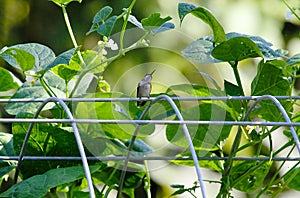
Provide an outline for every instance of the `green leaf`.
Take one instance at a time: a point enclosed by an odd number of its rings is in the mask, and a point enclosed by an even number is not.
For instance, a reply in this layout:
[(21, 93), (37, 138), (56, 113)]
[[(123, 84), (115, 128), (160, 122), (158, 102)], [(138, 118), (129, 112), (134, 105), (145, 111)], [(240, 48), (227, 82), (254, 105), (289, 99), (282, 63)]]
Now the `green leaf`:
[(69, 67), (67, 66), (69, 65), (62, 64), (60, 65), (59, 65), (56, 67), (57, 69), (55, 73), (56, 73), (63, 79), (67, 82), (69, 82), (77, 73), (78, 75), (78, 70), (75, 70)]
[(1, 67), (0, 68), (0, 77), (1, 75), (0, 82), (0, 92), (3, 92), (8, 91), (13, 89), (17, 89), (19, 87), (18, 83), (15, 82), (13, 78), (11, 73), (5, 69)]
[(215, 47), (213, 51), (212, 52), (212, 56), (217, 59), (229, 62), (230, 61), (240, 61), (248, 58), (261, 57), (263, 56), (260, 50), (256, 44), (250, 39), (246, 37), (235, 37), (226, 41)]
[(213, 31), (214, 37), (214, 42), (217, 43), (221, 43), (225, 41), (226, 41), (226, 36), (223, 28), (218, 21), (209, 10), (203, 7), (197, 7), (191, 4), (185, 3), (179, 3), (178, 6), (178, 11), (181, 23), (187, 14), (191, 14), (198, 18), (202, 20), (210, 26)]
[[(100, 56), (97, 51), (91, 50), (88, 50), (81, 52), (81, 54), (86, 65), (81, 68), (87, 70), (91, 73), (102, 73), (107, 65), (107, 63), (102, 63), (105, 61), (105, 57), (104, 56)], [(79, 66), (81, 62), (78, 55), (77, 54), (71, 59), (70, 64), (70, 68), (74, 69), (75, 70), (79, 70)]]
[[(76, 141), (74, 135), (72, 131), (68, 131), (51, 124), (47, 123), (35, 123), (26, 147), (25, 155), (36, 156), (78, 156), (79, 153)], [(82, 162), (74, 161), (63, 161), (47, 160), (39, 161), (33, 160), (24, 161), (21, 169), (22, 177), (27, 178), (37, 174), (41, 174), (53, 168), (70, 166), (79, 164)], [(13, 123), (12, 129), (13, 133), (13, 143), (14, 149), (16, 153), (20, 153), (23, 142), (29, 126), (29, 123)], [(29, 118), (33, 118), (33, 114), (25, 113), (20, 113), (15, 117), (24, 119)]]
[(109, 37), (111, 34), (113, 28), (118, 18), (117, 16), (113, 16), (108, 19), (102, 24), (98, 26), (97, 31), (99, 34), (104, 36)]
[[(29, 43), (25, 44), (20, 44), (12, 46), (7, 49), (11, 49), (14, 51), (14, 50), (18, 53), (14, 53), (14, 57), (10, 56), (9, 61), (8, 63), (15, 67), (16, 67), (22, 70), (22, 71), (26, 71), (30, 70), (39, 71), (43, 70), (43, 68), (50, 64), (55, 59), (55, 55), (53, 51), (48, 47), (44, 45), (36, 43)], [(22, 51), (20, 55), (18, 55), (19, 50), (21, 50)], [(21, 59), (21, 62), (17, 62), (20, 61)]]
[(270, 169), (272, 164), (272, 161), (267, 161), (263, 163), (261, 163), (257, 161), (243, 161), (235, 164), (232, 168), (230, 178), (233, 182), (233, 187), (241, 191), (246, 192), (252, 192), (263, 184), (265, 178), (269, 172)]
[(6, 167), (1, 167), (0, 170), (0, 176), (1, 178), (6, 175), (10, 173), (12, 170), (16, 168), (16, 166), (4, 166)]
[(107, 19), (112, 12), (113, 10), (110, 6), (106, 6), (104, 7), (99, 11), (98, 11), (94, 17), (93, 22), (91, 23), (96, 23), (103, 22)]
[[(128, 104), (128, 102), (100, 102), (94, 103), (88, 102), (90, 103), (80, 103), (74, 107), (75, 116), (76, 118), (89, 119), (117, 120), (126, 120), (131, 119), (131, 113), (138, 112), (138, 108), (132, 104)], [(131, 138), (136, 126), (135, 124), (78, 124), (80, 131), (87, 134), (92, 137), (104, 138), (115, 139), (131, 139)], [(84, 96), (84, 97), (89, 98), (89, 97), (104, 98), (118, 97), (123, 98), (128, 96), (118, 93), (97, 93)], [(153, 130), (149, 130), (148, 125), (146, 125), (141, 127), (140, 132), (139, 130), (138, 138), (147, 136), (153, 132)], [(88, 114), (85, 112), (89, 112)]]
[(35, 61), (34, 56), (24, 50), (16, 48), (8, 48), (8, 49), (1, 53), (0, 56), (7, 62), (11, 65), (17, 68), (23, 70), (21, 71), (26, 71), (31, 69), (34, 67)]
[[(204, 64), (208, 64), (220, 62), (222, 60), (219, 60), (215, 58), (211, 55), (211, 53), (215, 46), (214, 37), (213, 35), (209, 35), (201, 38), (189, 44), (182, 52), (183, 56), (188, 59), (192, 61), (197, 62)], [(257, 36), (253, 36), (234, 32), (229, 32), (231, 33), (226, 34), (226, 38), (229, 39), (237, 37), (246, 37), (252, 40), (258, 47), (262, 53), (264, 58), (267, 59), (274, 59), (284, 57), (284, 54), (280, 53), (278, 50), (274, 50), (271, 48), (272, 44), (266, 41), (262, 38)]]
[(271, 47), (273, 46), (272, 43), (267, 42), (266, 40), (258, 36), (254, 36), (250, 35), (242, 34), (235, 32), (231, 32), (227, 34), (226, 35), (227, 39), (230, 39), (236, 37), (246, 37), (252, 40), (259, 48), (262, 53), (264, 58), (267, 59), (273, 59), (285, 57), (284, 55), (286, 54), (282, 53), (281, 54), (281, 50), (273, 50)]
[[(194, 146), (196, 150), (202, 150), (202, 149), (210, 151), (214, 150), (219, 149), (220, 141), (222, 141), (228, 137), (231, 127), (227, 125), (226, 126), (214, 125), (187, 125), (188, 129), (193, 142)], [(184, 110), (181, 111), (182, 115), (185, 120), (210, 121), (230, 120), (230, 117), (227, 115), (226, 110), (214, 104), (201, 104), (201, 105)], [(168, 125), (166, 129), (166, 134), (168, 141), (175, 145), (185, 148), (188, 148), (189, 146), (182, 128), (180, 125)]]
[(80, 3), (83, 1), (81, 0), (51, 0), (51, 1), (60, 6), (66, 5), (73, 1), (76, 1)]
[[(251, 84), (251, 95), (256, 96), (264, 95), (283, 96), (287, 96), (291, 95), (291, 84), (287, 78), (283, 75), (282, 70), (278, 67), (284, 67), (287, 63), (283, 61), (279, 60), (275, 60), (271, 61), (266, 61), (268, 62), (261, 61), (258, 66), (257, 73)], [(283, 119), (281, 114), (276, 105), (271, 101), (260, 101), (259, 105), (254, 114), (260, 117), (269, 121), (278, 121), (281, 119)], [(290, 106), (288, 101), (281, 101), (281, 103), (289, 113), (291, 111)]]
[(134, 25), (147, 32), (148, 31), (149, 31), (153, 34), (158, 34), (158, 33), (173, 29), (175, 28), (175, 25), (173, 23), (169, 22), (166, 21), (171, 20), (171, 17), (169, 17), (161, 18), (159, 13), (154, 13), (149, 17), (142, 20), (142, 23), (138, 21), (135, 17), (136, 16), (131, 15), (129, 16), (128, 21), (132, 23)]
[(220, 62), (220, 60), (215, 59), (211, 54), (212, 50), (214, 49), (214, 45), (213, 42), (205, 40), (199, 39), (195, 41), (194, 41), (191, 43), (181, 52), (184, 57), (192, 61), (204, 64), (210, 64)]
[(45, 72), (56, 66), (60, 64), (64, 64), (68, 65), (70, 62), (70, 61), (76, 52), (78, 50), (75, 48), (73, 48), (69, 50), (60, 54), (59, 56), (55, 58), (55, 60), (48, 65), (46, 67), (39, 71), (40, 72), (44, 73)]
[[(133, 151), (132, 155), (133, 154), (136, 156), (145, 156), (145, 155), (150, 153), (153, 152), (153, 149), (147, 144), (143, 141), (139, 139), (140, 140), (136, 140), (133, 145)], [(125, 145), (128, 147), (131, 142), (131, 140), (127, 140), (126, 142), (125, 140)]]
[[(25, 98), (48, 98), (49, 96), (42, 86), (38, 85), (32, 86), (28, 83), (24, 83), (15, 94), (11, 97), (12, 99)], [(34, 102), (30, 102), (22, 103), (24, 102), (21, 102), (17, 103), (9, 103), (5, 106), (5, 110), (11, 115), (15, 115), (21, 112), (28, 112), (35, 113), (37, 109), (40, 105), (40, 103)], [(61, 91), (57, 89), (52, 87), (51, 89), (55, 92), (57, 96), (62, 98), (66, 95)], [(43, 109), (43, 110), (47, 110), (52, 108), (56, 105), (53, 103), (48, 103)]]
[(225, 80), (224, 81), (224, 87), (227, 95), (232, 96), (243, 96), (243, 91), (241, 87), (240, 89), (240, 87)]
[(287, 186), (290, 188), (294, 189), (295, 190), (300, 191), (300, 171), (299, 167), (295, 167), (297, 168), (294, 168), (290, 171), (284, 176), (284, 181), (287, 183), (288, 182)]
[(172, 19), (170, 16), (164, 17), (166, 18), (161, 18), (160, 15), (160, 13), (154, 13), (152, 14), (147, 18), (142, 19), (141, 24), (142, 22), (142, 26), (147, 30), (150, 31), (156, 28), (161, 26), (166, 22)]
[(170, 22), (167, 22), (163, 24), (157, 28), (151, 30), (152, 35), (153, 34), (156, 34), (166, 31), (170, 30), (175, 28), (175, 25), (174, 24)]
[[(66, 183), (73, 182), (77, 180), (85, 177), (85, 175), (83, 167), (69, 167), (65, 168), (59, 168), (51, 170), (41, 175), (36, 175), (32, 177), (22, 181), (14, 185), (4, 193), (0, 194), (0, 197), (16, 197), (20, 198), (37, 197), (44, 197), (47, 193), (48, 190), (55, 187)], [(91, 174), (95, 172), (101, 167), (97, 165), (95, 165), (90, 167)]]
[(11, 134), (0, 132), (0, 155), (3, 156), (14, 156), (15, 154), (13, 144), (13, 138), (12, 134)]

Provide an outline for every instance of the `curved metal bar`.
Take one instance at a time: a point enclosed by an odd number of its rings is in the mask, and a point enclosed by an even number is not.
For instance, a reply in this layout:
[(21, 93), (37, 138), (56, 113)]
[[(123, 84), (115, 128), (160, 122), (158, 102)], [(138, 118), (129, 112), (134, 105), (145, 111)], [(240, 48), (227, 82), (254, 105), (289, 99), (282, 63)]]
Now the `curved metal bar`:
[[(75, 121), (68, 107), (63, 100), (59, 98), (52, 97), (44, 100), (37, 110), (34, 116), (34, 119), (36, 119), (46, 104), (50, 102), (58, 102), (62, 107), (65, 111), (72, 124), (73, 131), (75, 136), (78, 147), (83, 165), (84, 170), (88, 184), (89, 194), (90, 194), (90, 198), (95, 198), (95, 194), (91, 176), (86, 155), (84, 149), (78, 129)], [(32, 130), (34, 125), (34, 123), (30, 123), (22, 145), (20, 153), (18, 159), (18, 164), (16, 169), (15, 178), (15, 182), (16, 184), (17, 180), (20, 168), (22, 164), (22, 162), (28, 141)]]
[(254, 102), (250, 107), (246, 113), (244, 119), (245, 120), (247, 119), (250, 113), (253, 109), (260, 101), (265, 100), (269, 100), (273, 101), (276, 106), (283, 116), (286, 122), (286, 123), (291, 124), (289, 127), (291, 131), (293, 138), (299, 153), (300, 155), (300, 146), (299, 139), (290, 119), (286, 111), (282, 105), (278, 100), (277, 98), (271, 95), (264, 95), (262, 96), (257, 98)]
[[(202, 196), (204, 198), (206, 198), (206, 192), (204, 186), (202, 177), (198, 160), (196, 152), (186, 124), (182, 123), (181, 125), (189, 145), (191, 154), (193, 159), (198, 179), (201, 190)], [(126, 173), (130, 156), (132, 148), (133, 148), (134, 142), (137, 136), (140, 127), (139, 123), (136, 127), (136, 128), (132, 137), (124, 163), (124, 167), (121, 175), (119, 189), (117, 197), (120, 198)], [(178, 108), (172, 98), (166, 95), (159, 95), (151, 101), (150, 105), (147, 106), (142, 113), (138, 120), (142, 120), (150, 108), (156, 101), (161, 100), (167, 100), (175, 112), (177, 116), (180, 121), (184, 121), (184, 120)]]

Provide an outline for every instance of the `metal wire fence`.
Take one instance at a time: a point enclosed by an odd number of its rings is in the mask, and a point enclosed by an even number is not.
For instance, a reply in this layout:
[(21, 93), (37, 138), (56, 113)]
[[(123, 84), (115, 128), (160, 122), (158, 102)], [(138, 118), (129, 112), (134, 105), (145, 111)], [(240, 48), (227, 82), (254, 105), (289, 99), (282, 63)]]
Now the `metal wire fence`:
[[(134, 102), (140, 100), (136, 98), (70, 98), (66, 99), (60, 98), (48, 98), (0, 99), (0, 104), (15, 103), (41, 103), (33, 118), (0, 118), (0, 123), (30, 123), (22, 147), (20, 154), (17, 156), (0, 156), (0, 160), (18, 160), (17, 173), (24, 160), (81, 160), (83, 165), (90, 192), (90, 197), (94, 197), (94, 188), (92, 183), (91, 174), (89, 170), (88, 161), (96, 160), (107, 161), (124, 161), (126, 165), (127, 161), (154, 160), (194, 160), (195, 166), (203, 197), (206, 197), (203, 181), (200, 171), (198, 160), (227, 160), (229, 157), (209, 157), (197, 156), (193, 147), (191, 139), (188, 133), (187, 125), (219, 125), (242, 126), (282, 126), (289, 127), (293, 135), (294, 141), (300, 155), (300, 146), (298, 136), (294, 128), (300, 126), (300, 122), (292, 122), (287, 113), (281, 104), (279, 100), (300, 100), (300, 96), (237, 96), (205, 97), (171, 97), (163, 95), (154, 98), (144, 99), (141, 100), (150, 101), (152, 104), (159, 100), (167, 100), (174, 110), (179, 118), (179, 120), (143, 120), (143, 116), (147, 113), (151, 105), (146, 108), (140, 118), (135, 120), (125, 119), (121, 120), (83, 119), (74, 119), (71, 112), (65, 102)], [(189, 141), (190, 150), (193, 155), (189, 157), (167, 156), (130, 156), (130, 145), (127, 156), (86, 156), (84, 147), (77, 126), (79, 123), (86, 124), (135, 124), (137, 127), (133, 136), (136, 137), (139, 126), (144, 124), (171, 125), (180, 125), (184, 128), (185, 126), (186, 137)], [(35, 123), (70, 123), (73, 129), (74, 135), (76, 139), (78, 148), (80, 152), (80, 156), (24, 156), (26, 145), (30, 136), (31, 131)], [(239, 121), (213, 120), (184, 120), (174, 101), (227, 101), (230, 100), (253, 100), (254, 102), (243, 119)], [(261, 100), (270, 100), (277, 106), (283, 116), (285, 121), (276, 122), (262, 121), (246, 121), (249, 113)], [(54, 102), (58, 104), (63, 108), (67, 115), (68, 119), (48, 119), (38, 118), (38, 116), (46, 104), (51, 102)], [(300, 161), (300, 157), (233, 157), (232, 160), (275, 161)], [(126, 167), (125, 165), (124, 174), (126, 171)], [(133, 138), (132, 145), (134, 140)]]

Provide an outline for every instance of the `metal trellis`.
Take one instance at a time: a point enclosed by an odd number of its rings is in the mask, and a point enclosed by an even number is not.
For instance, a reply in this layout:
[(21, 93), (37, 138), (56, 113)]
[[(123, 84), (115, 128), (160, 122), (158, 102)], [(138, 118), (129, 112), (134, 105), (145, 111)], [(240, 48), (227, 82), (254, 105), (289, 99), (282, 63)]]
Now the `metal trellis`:
[[(170, 97), (166, 95), (161, 95), (155, 98), (141, 99), (147, 101), (151, 101), (150, 105), (146, 107), (139, 119), (135, 120), (112, 120), (90, 119), (74, 119), (72, 114), (65, 102), (133, 102), (140, 99), (134, 98), (70, 98), (66, 99), (60, 98), (39, 98), (35, 99), (31, 98), (17, 99), (0, 99), (0, 103), (32, 103), (41, 103), (33, 118), (0, 118), (0, 123), (30, 123), (19, 156), (0, 156), (0, 160), (18, 160), (18, 165), (16, 171), (16, 179), (18, 176), (18, 172), (22, 164), (22, 160), (81, 160), (83, 164), (85, 175), (87, 180), (90, 197), (95, 197), (94, 189), (88, 163), (88, 161), (92, 160), (111, 161), (109, 160), (124, 161), (125, 165), (122, 176), (124, 178), (128, 161), (149, 160), (193, 160), (195, 165), (196, 172), (201, 189), (202, 197), (206, 197), (203, 181), (200, 171), (198, 160), (227, 160), (229, 157), (201, 157), (197, 156), (190, 136), (188, 130), (187, 125), (215, 125), (252, 126), (285, 126), (289, 127), (299, 154), (300, 154), (300, 145), (298, 137), (294, 127), (300, 126), (300, 123), (292, 122), (279, 100), (300, 100), (300, 96), (272, 96), (268, 95), (262, 96), (231, 96), (209, 97)], [(190, 147), (191, 157), (161, 156), (149, 156), (139, 157), (129, 155), (139, 128), (143, 124), (154, 124), (167, 125), (176, 124), (182, 127)], [(99, 156), (87, 157), (84, 148), (77, 126), (78, 123), (93, 124), (135, 124), (136, 128), (128, 151), (127, 156)], [(32, 128), (35, 123), (71, 123), (80, 154), (80, 156), (24, 156), (26, 147)], [(174, 101), (207, 101), (209, 100), (213, 101), (240, 100), (254, 100), (245, 116), (241, 121), (211, 120), (200, 121), (190, 120), (184, 120), (179, 110)], [(261, 100), (268, 100), (273, 102), (281, 113), (285, 121), (281, 122), (255, 121), (256, 122), (246, 121), (249, 114)], [(179, 120), (143, 120), (144, 116), (154, 103), (160, 100), (165, 100), (171, 105)], [(69, 119), (43, 119), (38, 117), (44, 106), (50, 102), (54, 102), (60, 105), (64, 110)], [(233, 157), (232, 160), (254, 160), (267, 161), (271, 160), (276, 161), (299, 161), (300, 157), (241, 157)], [(119, 186), (122, 190), (122, 181)]]

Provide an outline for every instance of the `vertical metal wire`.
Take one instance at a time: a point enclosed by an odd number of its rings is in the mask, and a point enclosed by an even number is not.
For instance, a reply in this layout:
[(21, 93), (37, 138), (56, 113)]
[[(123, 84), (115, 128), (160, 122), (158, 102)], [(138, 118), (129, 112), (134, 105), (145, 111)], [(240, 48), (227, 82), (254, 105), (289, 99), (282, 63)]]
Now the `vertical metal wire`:
[[(276, 106), (283, 116), (286, 122), (286, 123), (291, 124), (293, 124), (292, 123), (286, 111), (280, 102), (274, 96), (270, 95), (264, 95), (262, 96), (257, 98), (253, 104), (251, 105), (246, 114), (244, 120), (247, 119), (248, 116), (253, 109), (260, 101), (265, 100), (269, 100), (273, 101)], [(289, 125), (289, 127), (290, 129), (295, 143), (299, 154), (300, 154), (300, 145), (298, 136), (293, 126), (291, 125)]]
[[(186, 124), (182, 123), (181, 125), (183, 129), (185, 135), (188, 142), (189, 147), (195, 167), (199, 183), (201, 189), (202, 197), (206, 198), (206, 193), (205, 188), (202, 177), (199, 164), (197, 155), (191, 138)], [(124, 181), (131, 152), (132, 148), (133, 148), (134, 142), (137, 136), (137, 134), (140, 126), (138, 123), (135, 130), (131, 140), (125, 160), (124, 164), (124, 168), (123, 168), (120, 180), (120, 184), (118, 193), (117, 197), (120, 198), (121, 193), (123, 186)], [(180, 121), (184, 122), (184, 120), (178, 108), (172, 98), (166, 95), (160, 95), (155, 98), (155, 99), (151, 101), (150, 105), (147, 106), (142, 113), (139, 119), (140, 121), (144, 117), (150, 108), (156, 101), (161, 100), (167, 100), (175, 112), (177, 116)]]
[[(87, 179), (90, 198), (95, 198), (95, 194), (93, 185), (90, 171), (87, 159), (81, 139), (76, 123), (68, 107), (62, 99), (54, 97), (52, 97), (45, 100), (44, 100), (37, 110), (34, 116), (34, 119), (36, 119), (42, 110), (45, 105), (50, 102), (58, 102), (65, 111), (72, 124), (73, 131), (75, 136), (78, 147), (81, 157), (86, 178)], [(18, 164), (16, 169), (15, 178), (14, 177), (16, 184), (18, 176), (22, 163), (22, 162), (28, 141), (32, 130), (34, 125), (33, 121), (32, 123), (30, 123), (30, 124), (24, 139), (19, 156), (18, 160)]]

